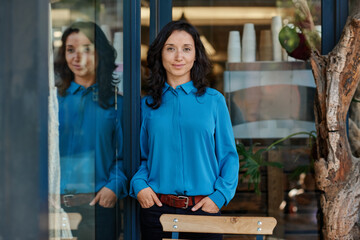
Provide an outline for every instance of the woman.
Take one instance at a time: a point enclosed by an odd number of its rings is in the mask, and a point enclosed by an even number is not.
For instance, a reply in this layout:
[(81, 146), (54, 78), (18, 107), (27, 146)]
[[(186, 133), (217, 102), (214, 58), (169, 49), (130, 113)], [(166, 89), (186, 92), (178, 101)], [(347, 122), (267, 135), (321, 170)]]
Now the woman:
[(63, 32), (62, 45), (59, 50), (57, 59), (55, 63), (55, 70), (60, 79), (57, 84), (59, 95), (58, 99), (59, 103), (60, 169), (61, 173), (60, 186), (62, 208), (67, 212), (79, 212), (82, 216), (82, 220), (78, 228), (77, 235), (78, 239), (116, 239), (116, 204), (119, 199), (127, 195), (126, 184), (126, 178), (121, 168), (122, 144), (122, 98), (114, 93), (114, 86), (117, 82), (113, 77), (115, 65), (116, 52), (110, 44), (102, 31), (96, 24), (89, 22), (76, 22)]
[[(141, 147), (142, 161), (139, 169), (131, 181), (130, 190), (130, 195), (138, 200), (141, 206), (141, 223), (142, 239), (161, 239), (172, 235), (163, 232), (159, 220), (160, 215), (164, 213), (194, 214), (205, 215), (220, 215), (220, 209), (224, 204), (228, 204), (234, 195), (238, 180), (239, 163), (229, 115), (224, 98), (218, 91), (207, 87), (206, 76), (211, 66), (198, 33), (192, 25), (181, 21), (174, 21), (167, 24), (160, 32), (149, 48), (147, 60), (151, 73), (148, 80), (149, 94), (142, 102)], [(180, 237), (190, 239), (222, 239), (222, 235), (214, 234), (180, 234)]]

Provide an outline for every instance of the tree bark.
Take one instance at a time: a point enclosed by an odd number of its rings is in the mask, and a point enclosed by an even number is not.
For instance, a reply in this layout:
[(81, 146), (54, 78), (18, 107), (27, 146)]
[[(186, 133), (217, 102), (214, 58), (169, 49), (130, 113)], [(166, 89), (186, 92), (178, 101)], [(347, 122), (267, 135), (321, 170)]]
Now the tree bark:
[(346, 126), (347, 113), (354, 94), (360, 80), (360, 13), (358, 10), (357, 13), (348, 19), (342, 36), (339, 42), (332, 52), (325, 56), (320, 56), (318, 52), (313, 52), (311, 59), (310, 58), (317, 89), (314, 106), (317, 135), (317, 159), (315, 163), (315, 177), (318, 188), (322, 191), (320, 200), (323, 214), (323, 227), (322, 231), (325, 239), (359, 239), (360, 233), (359, 223), (360, 201), (360, 159), (352, 155), (347, 135)]

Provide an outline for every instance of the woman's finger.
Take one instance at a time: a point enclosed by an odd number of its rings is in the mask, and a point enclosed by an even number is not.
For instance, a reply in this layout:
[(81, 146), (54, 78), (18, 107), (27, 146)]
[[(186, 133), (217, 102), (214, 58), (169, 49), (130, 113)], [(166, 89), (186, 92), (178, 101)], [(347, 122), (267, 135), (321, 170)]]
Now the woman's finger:
[(162, 207), (162, 204), (160, 200), (156, 194), (155, 193), (154, 191), (153, 193), (152, 197), (153, 195), (153, 200), (157, 206)]
[(205, 198), (204, 198), (199, 202), (190, 210), (195, 211), (196, 211), (201, 208), (203, 207), (201, 206), (203, 206), (205, 202)]

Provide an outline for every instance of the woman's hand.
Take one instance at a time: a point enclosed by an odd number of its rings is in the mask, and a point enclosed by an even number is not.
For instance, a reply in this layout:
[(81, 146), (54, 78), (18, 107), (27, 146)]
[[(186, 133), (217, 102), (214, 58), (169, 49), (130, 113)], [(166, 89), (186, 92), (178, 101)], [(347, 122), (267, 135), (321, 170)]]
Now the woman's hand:
[(192, 211), (196, 211), (200, 209), (205, 212), (210, 213), (217, 213), (219, 212), (219, 208), (218, 207), (209, 197), (205, 197), (192, 208)]
[(105, 208), (113, 208), (115, 205), (117, 200), (117, 196), (116, 195), (113, 191), (106, 187), (103, 187), (96, 195), (94, 199), (90, 202), (90, 205), (93, 206), (97, 203), (99, 203), (99, 205)]
[(153, 206), (155, 204), (160, 207), (162, 206), (162, 204), (159, 199), (155, 192), (149, 187), (142, 189), (137, 195), (137, 199), (139, 202), (142, 208), (149, 208)]

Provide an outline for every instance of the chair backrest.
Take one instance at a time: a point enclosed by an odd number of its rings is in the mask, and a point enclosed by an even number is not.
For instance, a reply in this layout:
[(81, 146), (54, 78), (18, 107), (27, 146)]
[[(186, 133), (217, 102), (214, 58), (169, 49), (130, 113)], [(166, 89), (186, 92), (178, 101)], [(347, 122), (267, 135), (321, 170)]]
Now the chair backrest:
[[(72, 230), (77, 230), (78, 226), (82, 219), (82, 218), (81, 214), (77, 213), (65, 213), (68, 221), (69, 227)], [(49, 218), (49, 219), (51, 218), (53, 219), (57, 217), (58, 219), (59, 217), (59, 221), (63, 221), (65, 219), (61, 219), (62, 216), (59, 212), (58, 214), (50, 213)], [(56, 227), (51, 224), (50, 223), (49, 229), (53, 229)], [(52, 223), (53, 223), (53, 221), (49, 222)]]
[(50, 232), (49, 233), (50, 235), (49, 240), (57, 240), (59, 239), (64, 240), (77, 240), (77, 238), (76, 237), (72, 237), (71, 230), (77, 230), (80, 223), (82, 219), (82, 216), (78, 213), (71, 213), (60, 212), (56, 213), (50, 213), (49, 216), (49, 228)]
[(274, 229), (277, 223), (276, 219), (272, 217), (249, 217), (227, 216), (205, 216), (191, 215), (169, 214), (164, 214), (160, 217), (160, 221), (163, 227), (163, 231), (176, 232), (210, 233), (233, 234), (260, 235), (272, 235)]
[(82, 216), (78, 213), (67, 213), (69, 218), (70, 225), (70, 229), (72, 230), (76, 230), (78, 229), (78, 225), (79, 225), (82, 219)]

